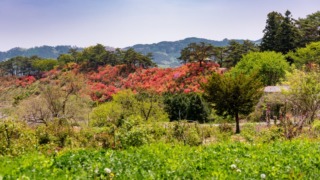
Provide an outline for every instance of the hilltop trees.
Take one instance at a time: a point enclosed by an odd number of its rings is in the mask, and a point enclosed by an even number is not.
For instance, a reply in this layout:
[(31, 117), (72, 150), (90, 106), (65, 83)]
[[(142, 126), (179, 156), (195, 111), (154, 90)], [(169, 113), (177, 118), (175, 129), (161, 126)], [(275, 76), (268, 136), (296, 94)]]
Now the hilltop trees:
[(2, 72), (2, 75), (20, 76), (31, 75), (35, 75), (39, 73), (39, 72), (51, 70), (55, 66), (58, 64), (57, 60), (51, 59), (40, 59), (42, 58), (36, 56), (28, 57), (17, 56), (6, 61), (0, 62), (0, 68)]
[(228, 43), (230, 44), (226, 47), (225, 48), (226, 56), (223, 63), (223, 66), (228, 67), (233, 67), (240, 61), (243, 56), (244, 55), (250, 52), (255, 52), (259, 50), (257, 46), (252, 42), (248, 40), (244, 40), (243, 43), (240, 43), (234, 40), (232, 40)]
[(190, 62), (199, 62), (199, 66), (202, 67), (202, 63), (208, 58), (210, 58), (213, 54), (214, 50), (214, 46), (210, 45), (212, 44), (207, 44), (203, 42), (202, 42), (198, 44), (196, 43), (190, 43), (187, 47), (182, 50), (181, 51), (181, 56), (177, 59), (179, 59), (185, 63)]
[(181, 56), (177, 59), (180, 59), (183, 63), (192, 62), (199, 62), (200, 67), (202, 67), (202, 63), (207, 60), (213, 60), (217, 62), (220, 66), (220, 67), (224, 66), (225, 67), (232, 67), (236, 65), (238, 61), (242, 58), (243, 55), (253, 51), (253, 52), (258, 51), (258, 47), (252, 42), (248, 40), (243, 41), (243, 43), (238, 42), (234, 40), (231, 40), (228, 46), (224, 47), (216, 47), (210, 44), (207, 44), (203, 42), (199, 43), (200, 44), (195, 43), (191, 43), (185, 48), (181, 50)]

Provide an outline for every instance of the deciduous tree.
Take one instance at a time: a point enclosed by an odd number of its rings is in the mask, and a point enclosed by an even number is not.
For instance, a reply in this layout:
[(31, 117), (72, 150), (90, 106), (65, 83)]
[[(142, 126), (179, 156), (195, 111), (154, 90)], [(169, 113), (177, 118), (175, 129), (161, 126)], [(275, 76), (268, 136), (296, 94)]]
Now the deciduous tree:
[(205, 90), (205, 96), (209, 102), (213, 103), (213, 107), (219, 115), (230, 115), (234, 117), (236, 122), (236, 133), (240, 133), (240, 128), (239, 121), (240, 123), (239, 114), (247, 115), (253, 111), (253, 108), (257, 103), (262, 94), (262, 89), (263, 85), (260, 81), (260, 79), (253, 75), (249, 76), (242, 73), (235, 74), (227, 73), (223, 75), (218, 74), (214, 73), (206, 84), (203, 85)]

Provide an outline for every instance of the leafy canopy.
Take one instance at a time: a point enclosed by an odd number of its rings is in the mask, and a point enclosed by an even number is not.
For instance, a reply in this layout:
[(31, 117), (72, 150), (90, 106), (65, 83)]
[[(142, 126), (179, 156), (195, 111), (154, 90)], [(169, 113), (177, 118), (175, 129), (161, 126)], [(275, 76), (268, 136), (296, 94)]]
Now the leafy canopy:
[(253, 111), (253, 107), (255, 106), (262, 94), (262, 89), (263, 85), (260, 81), (260, 79), (253, 75), (246, 75), (242, 73), (227, 73), (223, 75), (218, 74), (214, 73), (208, 81), (208, 83), (204, 85), (205, 92), (205, 96), (209, 102), (213, 103), (214, 108), (219, 115), (230, 115), (235, 117), (236, 123), (236, 133), (240, 133), (239, 120), (239, 114), (247, 115)]
[(261, 80), (265, 86), (270, 85), (276, 85), (279, 81), (279, 80), (285, 76), (285, 72), (289, 69), (289, 65), (286, 61), (284, 56), (280, 53), (272, 52), (251, 52), (243, 57), (239, 63), (231, 70), (231, 73), (236, 73), (234, 74), (243, 73), (248, 75), (252, 75), (256, 74), (259, 78), (260, 76)]

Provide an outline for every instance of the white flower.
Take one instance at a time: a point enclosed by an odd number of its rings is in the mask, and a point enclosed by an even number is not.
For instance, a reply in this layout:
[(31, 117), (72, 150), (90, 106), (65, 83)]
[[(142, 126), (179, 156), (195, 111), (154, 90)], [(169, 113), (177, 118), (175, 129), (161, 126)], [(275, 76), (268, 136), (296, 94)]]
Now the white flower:
[(241, 170), (239, 169), (237, 169), (236, 172), (241, 173)]
[(111, 174), (111, 169), (107, 168), (105, 168), (104, 171), (109, 174), (110, 172)]
[(94, 172), (97, 174), (99, 173), (99, 169), (97, 167)]
[(238, 167), (234, 164), (233, 163), (230, 167), (233, 169), (236, 169)]
[(262, 174), (260, 175), (261, 179), (265, 179), (266, 177), (266, 175), (264, 174)]

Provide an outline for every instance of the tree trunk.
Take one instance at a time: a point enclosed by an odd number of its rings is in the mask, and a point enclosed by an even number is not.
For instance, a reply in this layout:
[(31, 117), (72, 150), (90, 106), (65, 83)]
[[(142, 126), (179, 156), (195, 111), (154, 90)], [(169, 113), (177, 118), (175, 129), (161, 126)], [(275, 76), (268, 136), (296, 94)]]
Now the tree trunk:
[(240, 128), (239, 121), (239, 117), (238, 113), (235, 114), (236, 124), (236, 134), (240, 134)]

